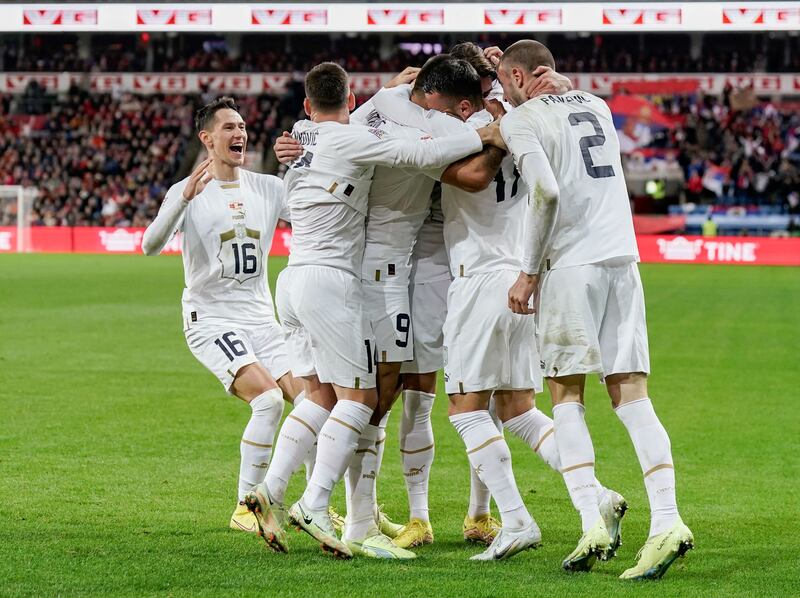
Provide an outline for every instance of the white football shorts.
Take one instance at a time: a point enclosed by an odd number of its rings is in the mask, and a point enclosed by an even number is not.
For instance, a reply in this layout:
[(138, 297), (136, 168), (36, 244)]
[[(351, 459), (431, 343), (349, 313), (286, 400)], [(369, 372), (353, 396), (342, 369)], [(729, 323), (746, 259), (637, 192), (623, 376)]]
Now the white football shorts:
[(370, 319), (373, 331), (375, 336), (377, 361), (381, 363), (392, 363), (408, 361), (413, 358), (413, 330), (410, 309), (409, 291), (407, 285), (389, 284), (362, 280), (362, 286), (364, 291), (366, 311)]
[(274, 321), (269, 321), (261, 325), (244, 327), (240, 324), (225, 324), (216, 319), (212, 321), (186, 322), (184, 323), (186, 341), (193, 355), (209, 370), (217, 377), (228, 392), (239, 370), (246, 365), (257, 362), (261, 363), (276, 381), (290, 370), (283, 332), (279, 324)]
[(650, 372), (644, 296), (637, 263), (627, 258), (600, 263), (553, 269), (543, 274), (539, 299), (538, 322), (543, 366), (547, 377), (594, 373), (605, 376), (616, 373)]
[(316, 374), (321, 382), (334, 384), (347, 388), (364, 389), (376, 387), (375, 362), (375, 343), (369, 319), (364, 309), (365, 299), (361, 281), (350, 273), (333, 267), (305, 265), (287, 267), (280, 274), (277, 281), (276, 300), (278, 312), (285, 335), (291, 368), (294, 376), (307, 376)]
[(411, 318), (414, 331), (413, 338), (413, 360), (403, 363), (401, 373), (419, 374), (435, 372), (442, 368), (444, 364), (443, 355), (443, 328), (447, 312), (447, 296), (449, 287), (451, 283), (450, 278), (410, 285)]
[(508, 307), (508, 291), (515, 281), (518, 273), (510, 270), (457, 278), (449, 285), (447, 317), (444, 326), (444, 358), (445, 388), (448, 395), (491, 390), (542, 390), (542, 375), (536, 342), (536, 326), (533, 316), (514, 314)]

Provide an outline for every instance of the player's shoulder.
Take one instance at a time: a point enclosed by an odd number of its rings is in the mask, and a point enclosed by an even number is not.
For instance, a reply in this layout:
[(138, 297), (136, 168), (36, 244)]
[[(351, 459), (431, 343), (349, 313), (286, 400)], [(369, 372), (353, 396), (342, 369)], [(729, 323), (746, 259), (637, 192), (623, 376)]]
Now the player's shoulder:
[(270, 199), (283, 197), (283, 181), (279, 177), (269, 174), (259, 173), (244, 169), (240, 169), (240, 177), (245, 184), (250, 188)]
[(166, 194), (165, 198), (170, 198), (182, 193), (186, 186), (190, 177), (187, 176), (169, 187)]

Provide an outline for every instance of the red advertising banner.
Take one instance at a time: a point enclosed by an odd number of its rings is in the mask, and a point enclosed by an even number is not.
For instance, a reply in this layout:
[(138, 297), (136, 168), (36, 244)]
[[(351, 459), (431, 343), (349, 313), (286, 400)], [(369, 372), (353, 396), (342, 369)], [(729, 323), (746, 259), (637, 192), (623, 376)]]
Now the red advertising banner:
[(712, 237), (690, 236), (636, 235), (642, 262), (665, 263), (741, 264), (758, 265), (779, 265), (800, 266), (800, 238), (785, 239), (764, 237)]
[[(642, 261), (646, 263), (679, 263), (777, 265), (800, 266), (800, 238), (738, 237), (710, 237), (638, 234), (637, 240)], [(31, 227), (24, 241), (28, 251), (47, 253), (72, 253), (141, 254), (142, 228), (83, 227)], [(270, 254), (274, 256), (288, 256), (292, 237), (291, 229), (278, 228), (274, 234)], [(0, 253), (12, 253), (17, 251), (17, 229), (13, 227), (0, 227)], [(172, 239), (163, 252), (167, 254), (179, 254), (181, 250), (181, 241), (179, 235)]]

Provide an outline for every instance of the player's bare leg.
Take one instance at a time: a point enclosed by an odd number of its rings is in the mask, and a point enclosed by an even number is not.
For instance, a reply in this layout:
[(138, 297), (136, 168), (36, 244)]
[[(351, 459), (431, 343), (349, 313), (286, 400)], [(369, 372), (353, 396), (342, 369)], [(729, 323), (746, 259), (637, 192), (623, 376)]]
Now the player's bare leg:
[(431, 372), (420, 374), (403, 374), (403, 412), (400, 429), (400, 450), (409, 503), (409, 521), (394, 540), (395, 544), (405, 548), (433, 543), (434, 536), (429, 516), (428, 493), (429, 478), (435, 450), (433, 432), (431, 424), (431, 413), (435, 397), (437, 372)]
[(585, 374), (547, 379), (553, 403), (554, 434), (562, 466), (561, 471), (573, 504), (581, 516), (583, 534), (575, 550), (563, 560), (562, 567), (569, 571), (589, 571), (598, 558), (603, 558), (610, 551), (612, 542), (599, 508), (598, 488), (594, 472), (594, 451), (590, 435), (584, 419), (583, 399), (585, 383)]
[(675, 490), (675, 476), (669, 436), (657, 416), (648, 395), (646, 373), (625, 373), (606, 376), (606, 386), (616, 413), (628, 431), (641, 466), (650, 505), (651, 521), (648, 539), (639, 554), (637, 564), (623, 573), (621, 579), (636, 579), (659, 578), (664, 574), (675, 559), (682, 556), (694, 546), (693, 534), (682, 521), (678, 512)]
[(489, 489), (499, 509), (503, 526), (486, 552), (474, 556), (472, 560), (501, 560), (526, 549), (538, 547), (541, 542), (541, 533), (528, 511), (520, 495), (514, 478), (510, 451), (501, 432), (497, 428), (488, 411), (491, 391), (450, 394), (450, 420), (464, 441), (471, 467)]

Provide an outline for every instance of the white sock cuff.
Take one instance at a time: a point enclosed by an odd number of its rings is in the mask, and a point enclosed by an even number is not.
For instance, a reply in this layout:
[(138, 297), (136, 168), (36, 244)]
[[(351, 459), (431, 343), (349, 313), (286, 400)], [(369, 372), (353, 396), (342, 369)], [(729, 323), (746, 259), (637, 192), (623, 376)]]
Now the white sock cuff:
[(301, 405), (294, 407), (287, 417), (296, 420), (301, 424), (311, 429), (314, 435), (318, 434), (321, 428), (330, 415), (331, 412), (310, 400), (304, 400)]
[(294, 398), (292, 402), (293, 406), (296, 407), (300, 405), (305, 399), (306, 401), (305, 391), (300, 391)]
[(270, 389), (257, 396), (248, 403), (255, 414), (265, 414), (275, 409), (280, 409), (282, 414), (283, 402), (283, 394), (280, 388), (273, 388), (275, 389)]
[(584, 419), (585, 412), (585, 408), (583, 404), (576, 402), (566, 402), (553, 406), (553, 419), (555, 420), (557, 416), (560, 421), (568, 421), (577, 418)]
[(354, 401), (346, 400), (338, 400), (328, 418), (355, 431), (361, 436), (372, 415), (374, 409), (368, 406)]
[(507, 429), (512, 432), (516, 432), (516, 429), (520, 427), (525, 425), (531, 417), (535, 417), (536, 408), (532, 408), (531, 410), (527, 411), (507, 420), (503, 423), (503, 427)]
[(494, 422), (488, 412), (483, 410), (468, 412), (449, 416), (450, 421), (458, 433), (463, 436), (466, 433), (475, 428), (488, 423), (494, 426)]
[(646, 410), (649, 405), (648, 411), (655, 413), (652, 404), (651, 399), (647, 397), (643, 397), (643, 398), (628, 402), (618, 406), (614, 410), (620, 419), (624, 419), (629, 411), (632, 409), (641, 409), (643, 406)]
[(360, 438), (365, 441), (369, 441), (374, 443), (379, 437), (381, 431), (379, 427), (371, 424), (367, 424), (364, 429), (362, 433)]

